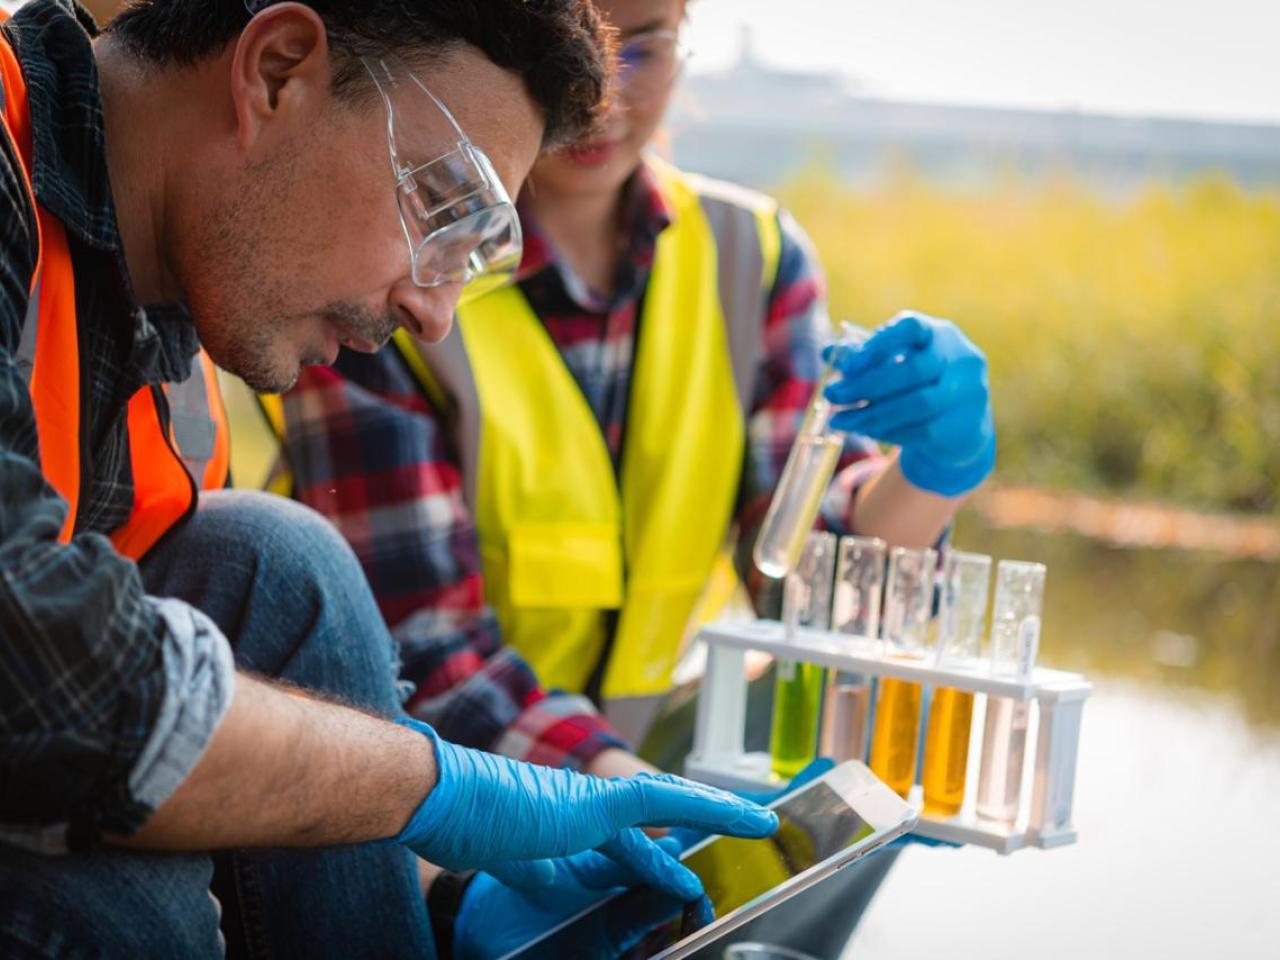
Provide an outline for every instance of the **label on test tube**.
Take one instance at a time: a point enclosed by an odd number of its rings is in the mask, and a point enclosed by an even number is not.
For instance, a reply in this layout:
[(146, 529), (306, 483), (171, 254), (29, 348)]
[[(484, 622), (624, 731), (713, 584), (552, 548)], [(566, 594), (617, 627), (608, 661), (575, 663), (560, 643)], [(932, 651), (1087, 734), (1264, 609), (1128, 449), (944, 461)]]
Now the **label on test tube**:
[(1016, 651), (1018, 676), (1024, 680), (1029, 679), (1032, 673), (1038, 653), (1038, 647), (1041, 624), (1041, 619), (1037, 616), (1024, 617), (1019, 626)]

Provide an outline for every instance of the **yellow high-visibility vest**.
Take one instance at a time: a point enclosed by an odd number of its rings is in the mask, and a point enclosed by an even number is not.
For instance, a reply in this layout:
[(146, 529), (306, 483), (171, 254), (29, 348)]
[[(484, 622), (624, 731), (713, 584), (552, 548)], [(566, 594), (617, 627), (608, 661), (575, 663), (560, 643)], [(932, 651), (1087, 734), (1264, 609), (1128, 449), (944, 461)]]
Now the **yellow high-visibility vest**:
[(400, 331), (394, 342), (434, 403), (450, 412), (458, 432), (467, 500), (476, 522), (488, 602), (494, 607), (506, 642), (520, 650), (546, 687), (581, 692), (606, 655), (600, 694), (610, 700), (665, 692), (693, 611), (730, 531), (743, 463), (745, 428), (760, 356), (767, 298), (776, 276), (780, 239), (775, 202), (751, 191), (687, 175), (657, 161), (649, 161), (672, 212), (672, 223), (659, 237), (639, 328), (620, 476), (616, 475), (599, 425), (545, 328), (517, 287), (501, 289), (461, 309), (453, 332), (439, 344), (423, 345)]

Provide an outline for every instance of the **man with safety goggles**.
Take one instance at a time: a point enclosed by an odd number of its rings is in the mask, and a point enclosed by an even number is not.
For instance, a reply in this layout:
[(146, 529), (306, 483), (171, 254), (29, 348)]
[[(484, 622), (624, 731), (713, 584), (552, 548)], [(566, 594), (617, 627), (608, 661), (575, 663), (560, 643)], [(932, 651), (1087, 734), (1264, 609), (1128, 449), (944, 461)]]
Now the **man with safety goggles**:
[[(363, 62), (374, 82), (386, 107), (388, 144), (401, 221), (411, 254), (413, 282), (425, 288), (457, 287), (459, 304), (512, 281), (522, 255), (521, 229), (514, 205), (487, 155), (471, 142), (446, 106), (414, 75), (394, 60), (365, 58)], [(456, 142), (451, 150), (424, 163), (414, 160), (430, 155), (433, 130), (422, 118), (436, 112), (446, 121)]]
[(687, 902), (702, 892), (696, 879), (636, 826), (677, 824), (756, 837), (773, 831), (777, 819), (753, 804), (672, 778), (599, 779), (507, 760), (451, 744), (401, 711), (394, 646), (356, 560), (331, 527), (306, 508), (269, 496), (227, 490), (226, 430), (212, 362), (265, 390), (287, 387), (303, 364), (331, 361), (341, 343), (372, 351), (400, 325), (430, 339), (444, 335), (459, 297), (500, 281), (520, 258), (520, 232), (508, 198), (543, 146), (579, 137), (593, 124), (606, 87), (607, 42), (587, 0), (311, 0), (307, 3), (227, 0), (132, 0), (102, 35), (73, 0), (32, 0), (0, 28), (0, 745), (0, 955), (147, 957), (260, 956), (411, 957), (435, 954), (414, 855), (454, 871), (476, 867), (509, 884), (536, 885), (572, 876), (576, 888), (648, 882)]

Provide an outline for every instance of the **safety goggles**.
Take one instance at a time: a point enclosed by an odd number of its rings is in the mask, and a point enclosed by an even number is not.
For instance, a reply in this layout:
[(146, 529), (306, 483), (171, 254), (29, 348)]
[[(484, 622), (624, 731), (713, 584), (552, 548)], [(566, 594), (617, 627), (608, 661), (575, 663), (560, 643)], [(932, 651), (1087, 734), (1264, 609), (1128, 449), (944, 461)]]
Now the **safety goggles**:
[[(387, 116), (387, 137), (401, 223), (410, 250), (413, 281), (426, 289), (455, 283), (462, 287), (459, 303), (470, 301), (513, 280), (522, 256), (522, 235), (518, 215), (488, 156), (471, 142), (446, 106), (399, 60), (388, 58), (361, 58), (383, 101)], [(278, 0), (244, 0), (252, 17)], [(437, 150), (441, 139), (453, 139), (453, 147), (442, 155)]]
[[(362, 59), (386, 107), (388, 144), (401, 223), (411, 252), (413, 282), (427, 288), (451, 284), (462, 285), (461, 304), (512, 281), (522, 256), (522, 236), (518, 214), (487, 155), (469, 140), (446, 106), (418, 78), (395, 59)], [(456, 138), (452, 150), (421, 162), (438, 138), (431, 135), (432, 124), (425, 122), (424, 108), (447, 121), (451, 135)]]

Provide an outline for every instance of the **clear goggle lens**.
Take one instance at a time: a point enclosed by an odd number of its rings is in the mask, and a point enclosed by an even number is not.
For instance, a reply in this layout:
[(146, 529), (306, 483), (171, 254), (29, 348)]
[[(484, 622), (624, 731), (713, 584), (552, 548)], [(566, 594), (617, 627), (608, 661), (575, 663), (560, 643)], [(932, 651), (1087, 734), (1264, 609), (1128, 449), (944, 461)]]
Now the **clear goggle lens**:
[(463, 302), (511, 281), (521, 260), (522, 238), (518, 215), (485, 155), (469, 143), (462, 143), (449, 154), (401, 176), (398, 195), (402, 223), (413, 254), (413, 280), (424, 288), (456, 283), (464, 285)]
[[(461, 284), (460, 303), (471, 299), (512, 280), (522, 257), (522, 236), (518, 217), (509, 196), (486, 154), (471, 142), (445, 105), (415, 76), (395, 60), (366, 58), (363, 62), (377, 86), (386, 107), (388, 144), (401, 222), (411, 254), (413, 281), (423, 287)], [(456, 136), (452, 149), (428, 162), (415, 165), (410, 158), (426, 153), (432, 113), (447, 122)], [(410, 127), (403, 126), (406, 116), (422, 119)]]
[(462, 300), (466, 301), (511, 281), (520, 263), (522, 248), (518, 215), (512, 205), (506, 204), (476, 211), (432, 232), (414, 248), (413, 279), (419, 286), (432, 287), (455, 283), (463, 285)]

